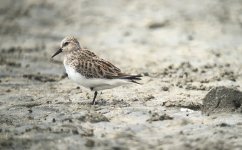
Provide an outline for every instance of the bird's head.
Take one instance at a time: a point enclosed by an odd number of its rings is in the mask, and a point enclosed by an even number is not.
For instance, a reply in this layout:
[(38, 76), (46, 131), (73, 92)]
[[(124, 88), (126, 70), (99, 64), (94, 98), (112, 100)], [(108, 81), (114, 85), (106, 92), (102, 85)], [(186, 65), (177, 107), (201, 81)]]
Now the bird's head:
[(77, 50), (81, 49), (81, 47), (78, 41), (75, 37), (71, 36), (68, 36), (64, 38), (61, 42), (60, 47), (56, 53), (52, 56), (52, 58), (56, 56), (57, 55), (62, 52), (66, 53)]

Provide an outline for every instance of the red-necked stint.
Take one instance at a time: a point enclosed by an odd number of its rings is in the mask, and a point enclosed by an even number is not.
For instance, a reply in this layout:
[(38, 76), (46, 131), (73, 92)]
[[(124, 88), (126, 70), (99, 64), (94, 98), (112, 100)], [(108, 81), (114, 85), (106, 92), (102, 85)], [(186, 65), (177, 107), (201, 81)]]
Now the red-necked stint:
[(64, 61), (63, 61), (66, 72), (69, 78), (78, 84), (84, 87), (88, 88), (92, 91), (94, 91), (94, 97), (92, 103), (93, 106), (97, 95), (97, 91), (109, 89), (130, 83), (138, 83), (137, 80), (141, 80), (142, 75), (132, 75), (121, 72), (121, 70), (108, 61), (105, 60), (99, 57), (95, 54), (87, 49), (82, 48), (76, 38), (72, 36), (68, 36), (62, 40), (59, 50), (52, 56), (52, 58), (60, 53), (64, 53)]

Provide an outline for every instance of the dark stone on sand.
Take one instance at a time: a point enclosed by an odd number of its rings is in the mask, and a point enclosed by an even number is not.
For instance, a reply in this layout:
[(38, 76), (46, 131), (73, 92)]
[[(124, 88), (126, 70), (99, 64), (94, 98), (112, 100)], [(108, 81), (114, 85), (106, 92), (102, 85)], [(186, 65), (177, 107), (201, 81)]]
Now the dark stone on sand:
[(150, 73), (146, 72), (142, 74), (145, 76), (149, 76), (149, 74)]
[(93, 112), (89, 112), (89, 113), (82, 116), (78, 119), (79, 121), (88, 122), (94, 123), (101, 122), (109, 122), (109, 119), (107, 117), (100, 113)]
[(55, 76), (51, 75), (45, 75), (41, 74), (43, 75), (39, 74), (24, 74), (23, 77), (31, 80), (35, 80), (41, 82), (54, 82), (59, 80), (59, 78)]
[(163, 89), (161, 90), (165, 91), (169, 91), (169, 87), (165, 86), (161, 88)]
[(228, 127), (232, 126), (226, 123), (221, 123), (216, 126), (223, 127)]
[(173, 117), (170, 116), (166, 114), (161, 114), (161, 115), (157, 113), (153, 113), (149, 119), (146, 121), (150, 122), (157, 121), (169, 120), (173, 120)]
[(165, 20), (167, 21), (159, 22), (154, 22), (149, 24), (148, 27), (150, 29), (156, 29), (164, 27), (168, 25), (169, 23), (169, 21)]
[(88, 139), (85, 144), (85, 146), (90, 147), (94, 147), (95, 145), (95, 141), (91, 139)]
[(216, 87), (210, 90), (207, 94), (203, 99), (202, 113), (207, 114), (207, 115), (212, 114), (224, 112), (228, 113), (231, 112), (239, 112), (241, 111), (242, 97), (242, 92), (238, 90), (231, 88), (229, 88), (222, 86), (218, 87)]

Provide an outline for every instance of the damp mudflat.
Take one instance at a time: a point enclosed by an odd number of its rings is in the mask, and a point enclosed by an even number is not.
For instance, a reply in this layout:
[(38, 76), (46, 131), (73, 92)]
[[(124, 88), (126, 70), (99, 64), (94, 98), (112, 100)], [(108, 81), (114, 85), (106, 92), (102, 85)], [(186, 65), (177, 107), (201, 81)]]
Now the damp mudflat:
[[(0, 149), (142, 149), (242, 149), (242, 127), (241, 107), (242, 59), (242, 26), (242, 1), (213, 1), (207, 0), (199, 2), (186, 0), (182, 1), (169, 0), (155, 1), (113, 1), (103, 0), (88, 1), (82, 0), (73, 2), (65, 1), (16, 1), (1, 1), (0, 30), (1, 37), (0, 44)], [(104, 91), (97, 96), (97, 102), (95, 106), (90, 105), (93, 96), (92, 92), (74, 83), (66, 77), (61, 55), (52, 60), (50, 58), (57, 49), (62, 38), (70, 34), (75, 35), (84, 47), (87, 47), (100, 56), (110, 61), (125, 72), (144, 75), (141, 85), (132, 84)], [(231, 98), (232, 102), (236, 101), (236, 105), (232, 106), (224, 101)], [(222, 99), (221, 104), (211, 103), (215, 99)], [(234, 91), (230, 89), (235, 89), (238, 97), (233, 96)]]

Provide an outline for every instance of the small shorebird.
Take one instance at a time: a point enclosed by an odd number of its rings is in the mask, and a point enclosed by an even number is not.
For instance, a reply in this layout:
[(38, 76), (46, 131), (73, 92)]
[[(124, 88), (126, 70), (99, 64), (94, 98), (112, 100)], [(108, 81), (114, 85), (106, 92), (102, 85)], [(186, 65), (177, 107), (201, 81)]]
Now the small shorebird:
[(130, 83), (135, 83), (140, 84), (136, 80), (141, 80), (142, 75), (131, 75), (122, 73), (120, 69), (115, 66), (111, 63), (99, 57), (95, 54), (87, 49), (82, 48), (77, 39), (72, 36), (68, 36), (62, 40), (59, 50), (52, 56), (52, 58), (62, 52), (64, 53), (64, 61), (63, 61), (66, 72), (69, 78), (75, 82), (85, 87), (90, 89), (91, 91), (95, 91), (93, 100), (91, 105), (95, 105), (95, 101), (98, 91), (102, 90), (109, 89)]

